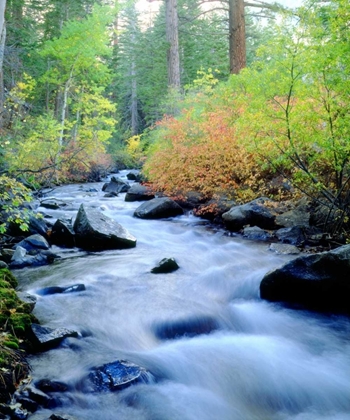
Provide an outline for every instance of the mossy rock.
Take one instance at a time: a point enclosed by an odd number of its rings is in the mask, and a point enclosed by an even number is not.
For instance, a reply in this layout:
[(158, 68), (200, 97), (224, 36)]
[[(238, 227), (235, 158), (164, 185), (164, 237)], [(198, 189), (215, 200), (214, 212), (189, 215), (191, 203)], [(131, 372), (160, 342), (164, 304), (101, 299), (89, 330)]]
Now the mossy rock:
[(2, 268), (4, 269), (0, 269), (0, 281), (4, 281), (10, 284), (11, 287), (15, 289), (18, 285), (18, 282), (14, 275), (6, 268)]

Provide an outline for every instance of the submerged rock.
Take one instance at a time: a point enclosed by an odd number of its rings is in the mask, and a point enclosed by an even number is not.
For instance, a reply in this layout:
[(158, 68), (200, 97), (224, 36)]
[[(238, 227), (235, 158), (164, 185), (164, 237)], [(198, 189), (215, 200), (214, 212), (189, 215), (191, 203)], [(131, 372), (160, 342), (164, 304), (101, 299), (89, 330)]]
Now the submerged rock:
[(260, 285), (260, 298), (275, 302), (283, 302), (307, 309), (323, 312), (350, 314), (350, 245), (346, 245), (332, 251), (318, 254), (302, 256), (265, 275)]
[(93, 385), (94, 391), (102, 392), (109, 391), (115, 391), (123, 389), (133, 384), (142, 382), (145, 383), (150, 382), (152, 375), (145, 369), (131, 362), (123, 360), (119, 360), (93, 369), (89, 375), (89, 379)]
[(62, 342), (64, 338), (71, 337), (78, 337), (78, 332), (65, 328), (59, 328), (55, 329), (47, 327), (44, 327), (38, 324), (33, 323), (31, 326), (32, 335), (29, 337), (33, 346), (34, 350), (38, 351), (42, 351), (46, 350), (51, 349), (58, 346)]
[(136, 238), (128, 232), (125, 228), (115, 221), (102, 213), (96, 210), (89, 208), (84, 208), (83, 203), (80, 207), (73, 227), (76, 234), (76, 243), (80, 248), (88, 250), (121, 249), (136, 247)]
[(180, 215), (184, 213), (183, 209), (174, 201), (166, 197), (160, 198), (155, 198), (142, 204), (135, 210), (134, 215), (136, 217), (144, 219), (155, 219), (172, 217)]
[(39, 295), (43, 295), (41, 296), (47, 295), (58, 294), (67, 293), (71, 293), (76, 292), (85, 291), (86, 289), (84, 284), (74, 284), (76, 285), (66, 286), (67, 287), (52, 286), (40, 289), (36, 292)]
[(179, 267), (175, 259), (173, 258), (164, 258), (159, 262), (157, 266), (152, 269), (151, 272), (156, 274), (161, 273), (169, 273), (177, 270)]
[(208, 316), (201, 316), (185, 319), (172, 321), (168, 321), (160, 323), (154, 327), (154, 331), (157, 338), (164, 340), (171, 339), (175, 339), (183, 337), (192, 337), (203, 334), (208, 334), (215, 330), (219, 328), (217, 321), (212, 317)]

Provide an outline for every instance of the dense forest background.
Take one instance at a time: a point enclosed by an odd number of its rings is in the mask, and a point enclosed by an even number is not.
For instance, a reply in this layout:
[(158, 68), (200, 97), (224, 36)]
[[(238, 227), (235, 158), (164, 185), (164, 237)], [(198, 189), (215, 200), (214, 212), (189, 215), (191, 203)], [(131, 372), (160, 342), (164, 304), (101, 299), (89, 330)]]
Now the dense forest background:
[(152, 14), (141, 13), (135, 1), (93, 0), (0, 0), (0, 197), (10, 210), (21, 205), (29, 195), (22, 183), (33, 189), (55, 183), (96, 179), (104, 171), (127, 167), (142, 166), (144, 174), (156, 189), (174, 196), (195, 190), (207, 198), (222, 194), (243, 202), (263, 194), (283, 198), (299, 191), (340, 211), (342, 220), (347, 220), (350, 200), (350, 112), (350, 5), (348, 0), (309, 0), (301, 7), (292, 10), (258, 0), (241, 1), (164, 0)]

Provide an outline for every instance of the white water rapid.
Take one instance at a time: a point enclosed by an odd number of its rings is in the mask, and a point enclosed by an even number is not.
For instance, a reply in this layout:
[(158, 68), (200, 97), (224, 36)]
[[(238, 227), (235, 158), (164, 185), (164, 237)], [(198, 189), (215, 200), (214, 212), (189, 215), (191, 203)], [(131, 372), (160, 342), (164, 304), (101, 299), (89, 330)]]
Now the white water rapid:
[[(85, 292), (39, 296), (34, 312), (42, 325), (55, 328), (64, 327), (75, 329), (81, 333), (80, 338), (67, 338), (60, 347), (31, 357), (33, 381), (46, 378), (67, 383), (70, 387), (68, 392), (56, 395), (62, 405), (52, 410), (44, 409), (30, 416), (31, 420), (46, 420), (52, 412), (70, 415), (79, 420), (350, 420), (350, 323), (346, 317), (326, 317), (302, 311), (297, 311), (259, 300), (259, 284), (264, 274), (291, 258), (274, 255), (265, 243), (256, 243), (225, 235), (224, 231), (212, 229), (200, 220), (189, 215), (166, 220), (141, 220), (133, 217), (133, 212), (141, 203), (125, 203), (123, 194), (114, 198), (104, 198), (100, 183), (58, 187), (51, 195), (68, 203), (67, 210), (42, 210), (55, 219), (62, 216), (74, 218), (80, 204), (99, 208), (126, 228), (137, 238), (137, 247), (132, 249), (91, 253), (52, 247), (63, 258), (50, 266), (15, 270), (21, 290), (34, 294), (42, 287), (85, 283)], [(152, 383), (134, 385), (119, 392), (91, 393), (85, 391), (82, 382), (90, 368), (124, 358), (149, 369), (159, 380)], [(159, 340), (154, 332), (160, 323), (211, 316), (220, 327), (211, 333), (171, 340)], [(149, 271), (164, 257), (174, 257), (180, 266), (178, 271), (168, 274), (153, 274)], [(96, 188), (99, 192), (85, 192), (89, 188)]]

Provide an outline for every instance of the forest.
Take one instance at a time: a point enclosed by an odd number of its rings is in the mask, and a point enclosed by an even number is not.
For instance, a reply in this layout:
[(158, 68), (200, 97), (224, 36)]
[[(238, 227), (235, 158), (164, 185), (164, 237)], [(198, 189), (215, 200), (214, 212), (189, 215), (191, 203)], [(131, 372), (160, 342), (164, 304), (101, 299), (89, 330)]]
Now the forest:
[(193, 0), (166, 0), (149, 12), (154, 3), (142, 11), (136, 1), (94, 0), (1, 0), (0, 5), (0, 199), (4, 210), (0, 228), (4, 233), (8, 221), (15, 221), (26, 230), (26, 215), (21, 209), (33, 191), (55, 184), (96, 180), (104, 173), (127, 167), (139, 167), (153, 188), (175, 197), (194, 190), (207, 199), (222, 195), (243, 203), (263, 195), (280, 200), (305, 195), (321, 202), (331, 211), (337, 211), (338, 228), (348, 225), (350, 194), (350, 5), (348, 0), (306, 0), (301, 8), (288, 9), (277, 3), (236, 0), (209, 1)]

